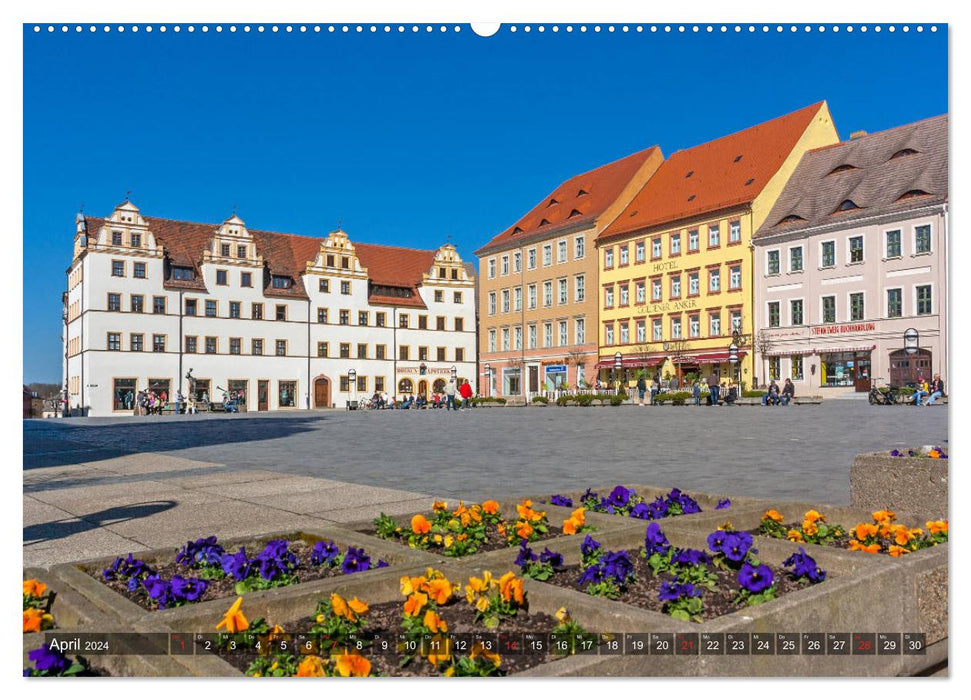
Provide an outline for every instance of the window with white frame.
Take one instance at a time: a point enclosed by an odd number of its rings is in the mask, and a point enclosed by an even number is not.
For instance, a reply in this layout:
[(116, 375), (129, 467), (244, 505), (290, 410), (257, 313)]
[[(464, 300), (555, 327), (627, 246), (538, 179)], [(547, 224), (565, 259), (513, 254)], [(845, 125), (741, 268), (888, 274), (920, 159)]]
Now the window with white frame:
[(864, 240), (862, 235), (849, 238), (849, 263), (859, 263), (864, 261)]
[(629, 264), (629, 248), (627, 244), (619, 245), (619, 265), (624, 266)]
[(689, 316), (689, 337), (696, 338), (700, 336), (700, 318), (698, 314), (694, 314)]
[(562, 263), (567, 261), (567, 240), (562, 240), (557, 242), (557, 262)]
[(614, 290), (612, 286), (604, 288), (604, 304), (605, 308), (612, 308), (614, 304)]
[(503, 277), (509, 274), (509, 257), (510, 256), (506, 255), (501, 256), (500, 273)]
[(583, 236), (577, 236), (574, 241), (575, 245), (574, 259), (582, 259), (585, 255), (585, 240)]
[(849, 294), (850, 318), (851, 321), (859, 321), (863, 320), (865, 316), (864, 299), (864, 292), (857, 292)]
[(502, 312), (507, 314), (510, 310), (510, 294), (508, 289), (504, 289), (501, 293), (502, 303)]
[(678, 233), (672, 233), (670, 237), (670, 251), (671, 255), (679, 255), (681, 252), (681, 236), (680, 232)]
[(629, 284), (623, 284), (619, 286), (619, 306), (629, 306)]
[(558, 279), (558, 294), (559, 304), (563, 305), (568, 303), (568, 281), (566, 277)]
[(688, 233), (688, 252), (695, 252), (699, 250), (699, 233), (698, 229), (691, 229)]
[(710, 225), (708, 228), (708, 247), (716, 247), (720, 245), (720, 233), (718, 225)]
[(527, 297), (528, 309), (532, 310), (536, 308), (537, 304), (537, 286), (535, 283), (528, 285), (528, 293)]
[(488, 311), (489, 315), (493, 315), (496, 313), (497, 305), (497, 297), (496, 292), (492, 291), (493, 292), (489, 292)]
[(641, 319), (636, 321), (636, 343), (646, 343), (646, 321), (643, 319)]
[(497, 341), (495, 329), (490, 329), (488, 335), (488, 342), (489, 352), (496, 352), (496, 341)]
[(736, 290), (741, 288), (741, 265), (737, 264), (730, 267), (730, 289)]
[(605, 341), (605, 345), (614, 345), (614, 329), (613, 324), (606, 324), (605, 327), (605, 336), (604, 334)]
[(575, 340), (578, 345), (585, 343), (585, 319), (575, 319)]
[(797, 326), (803, 325), (804, 321), (804, 316), (803, 299), (792, 299), (790, 302), (790, 325)]
[(552, 281), (548, 280), (543, 283), (544, 303), (544, 307), (551, 307), (553, 302), (553, 288)]
[(538, 340), (537, 327), (535, 324), (531, 324), (528, 326), (527, 345), (527, 349), (535, 349)]
[(547, 348), (552, 347), (553, 340), (553, 326), (552, 322), (544, 322), (543, 341), (543, 347)]
[(521, 311), (522, 307), (522, 291), (521, 287), (515, 287), (514, 290), (514, 311)]
[(661, 257), (662, 253), (662, 242), (660, 237), (656, 237), (651, 240), (652, 250), (652, 259), (656, 259)]
[(568, 345), (568, 324), (566, 320), (558, 322), (559, 340), (559, 346), (563, 347)]
[(662, 298), (662, 281), (660, 278), (652, 279), (652, 301), (660, 301)]
[(778, 275), (780, 272), (780, 250), (767, 250), (766, 267), (766, 273), (769, 275)]
[(887, 290), (887, 318), (898, 318), (902, 317), (903, 306), (902, 293), (902, 288), (892, 288)]
[(585, 298), (585, 277), (582, 273), (574, 277), (575, 286), (575, 302), (583, 302)]
[(640, 304), (646, 303), (646, 282), (642, 280), (635, 283), (635, 303)]
[(521, 259), (522, 255), (520, 251), (518, 251), (513, 254), (513, 272), (518, 273), (521, 271), (521, 267), (522, 261)]
[(514, 334), (515, 350), (522, 350), (523, 340), (523, 331), (521, 326), (516, 326), (514, 329)]
[(671, 298), (679, 298), (681, 295), (681, 279), (680, 275), (675, 275), (670, 277), (671, 285)]
[(495, 258), (490, 258), (488, 262), (488, 275), (490, 279), (494, 278), (496, 275), (496, 262)]
[(767, 325), (772, 328), (780, 326), (780, 302), (778, 301), (767, 302)]
[(689, 296), (699, 295), (700, 291), (700, 276), (699, 272), (690, 272), (688, 275), (688, 283), (689, 287), (688, 292)]
[(671, 319), (672, 339), (681, 339), (682, 335), (682, 321), (680, 317), (674, 317)]
[(742, 322), (742, 314), (741, 310), (730, 310), (730, 327), (732, 332), (741, 332)]
[(741, 238), (741, 230), (740, 221), (731, 221), (729, 224), (729, 243), (736, 243), (740, 242)]
[(508, 328), (502, 328), (502, 348), (504, 351), (510, 349), (510, 332)]
[(644, 262), (646, 253), (645, 252), (646, 248), (645, 241), (642, 240), (635, 243), (635, 262), (640, 263)]
[(803, 260), (803, 250), (802, 246), (796, 246), (789, 249), (789, 272), (798, 272), (803, 271), (804, 267)]
[(619, 332), (620, 344), (625, 345), (629, 344), (630, 341), (629, 336), (629, 325), (627, 321), (619, 323)]
[(885, 258), (898, 258), (902, 256), (901, 237), (901, 229), (891, 230), (885, 232)]
[(552, 243), (546, 243), (543, 247), (543, 265), (548, 266), (552, 264)]
[(654, 341), (658, 341), (662, 340), (663, 336), (663, 322), (661, 318), (652, 319), (652, 336)]
[(835, 323), (836, 319), (836, 297), (833, 295), (830, 295), (821, 297), (821, 323)]
[(536, 254), (536, 248), (531, 248), (527, 250), (527, 267), (531, 270), (536, 268), (537, 259)]
[(918, 285), (915, 289), (916, 315), (928, 315), (933, 313), (932, 296), (932, 285)]
[(714, 268), (709, 270), (709, 291), (712, 293), (720, 291), (720, 269)]
[(714, 312), (709, 315), (709, 335), (713, 337), (721, 336), (720, 317), (720, 313)]
[(931, 252), (931, 227), (929, 224), (915, 227), (915, 244), (914, 251), (916, 255), (927, 254)]
[(821, 257), (820, 262), (820, 267), (825, 268), (834, 267), (836, 262), (836, 241), (823, 241), (820, 245), (820, 253)]

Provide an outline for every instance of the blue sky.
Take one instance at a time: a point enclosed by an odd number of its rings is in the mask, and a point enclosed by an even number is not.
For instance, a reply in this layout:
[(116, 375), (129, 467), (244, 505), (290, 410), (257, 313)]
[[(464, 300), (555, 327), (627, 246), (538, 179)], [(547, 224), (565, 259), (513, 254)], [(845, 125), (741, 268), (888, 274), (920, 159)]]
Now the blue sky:
[(89, 216), (106, 216), (128, 191), (145, 215), (218, 223), (236, 207), (249, 227), (323, 236), (340, 222), (354, 241), (435, 248), (450, 237), (464, 257), (512, 223), (564, 179), (656, 143), (668, 154), (826, 98), (842, 138), (857, 129), (879, 130), (947, 112), (947, 31), (845, 33), (680, 33), (507, 32), (483, 39), (470, 31), (435, 33), (214, 33), (36, 33), (24, 27), (24, 381), (61, 381), (61, 296), (71, 255), (75, 214), (82, 202)]

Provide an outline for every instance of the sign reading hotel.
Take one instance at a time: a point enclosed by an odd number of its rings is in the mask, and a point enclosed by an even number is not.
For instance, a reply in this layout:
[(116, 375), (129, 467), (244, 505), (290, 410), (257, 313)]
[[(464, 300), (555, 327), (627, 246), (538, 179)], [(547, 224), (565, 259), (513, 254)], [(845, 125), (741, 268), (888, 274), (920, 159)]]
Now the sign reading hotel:
[(813, 327), (811, 330), (811, 335), (826, 335), (848, 333), (870, 331), (875, 330), (875, 323), (870, 322), (866, 323), (840, 324)]

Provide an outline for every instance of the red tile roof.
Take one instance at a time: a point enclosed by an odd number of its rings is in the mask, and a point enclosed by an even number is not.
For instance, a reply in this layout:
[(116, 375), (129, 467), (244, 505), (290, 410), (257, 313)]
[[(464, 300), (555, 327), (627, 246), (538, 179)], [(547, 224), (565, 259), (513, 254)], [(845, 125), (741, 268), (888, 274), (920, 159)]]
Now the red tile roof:
[(721, 138), (671, 154), (625, 209), (598, 237), (600, 241), (641, 229), (752, 202), (782, 165), (802, 135), (825, 103), (819, 102), (794, 112)]
[(659, 149), (656, 145), (573, 177), (565, 181), (518, 221), (477, 251), (477, 256), (521, 238), (555, 232), (565, 226), (592, 223), (614, 202), (644, 163)]
[[(271, 296), (308, 298), (301, 279), (306, 263), (315, 259), (324, 238), (248, 229), (254, 240), (258, 254), (262, 255), (270, 274), (266, 276), (264, 294)], [(399, 305), (424, 306), (417, 291), (425, 274), (431, 271), (437, 251), (360, 243), (353, 243), (362, 266), (367, 267), (370, 281), (378, 285), (410, 288), (415, 296), (410, 299), (374, 295), (375, 302)], [(203, 255), (219, 225), (180, 221), (151, 217), (143, 217), (157, 242), (162, 245), (171, 264), (193, 268), (197, 274), (196, 279), (191, 281), (167, 279), (164, 286), (175, 289), (206, 290), (198, 271)], [(273, 288), (271, 275), (290, 276), (294, 285), (288, 289)], [(105, 223), (105, 219), (88, 217), (89, 231), (97, 231)]]

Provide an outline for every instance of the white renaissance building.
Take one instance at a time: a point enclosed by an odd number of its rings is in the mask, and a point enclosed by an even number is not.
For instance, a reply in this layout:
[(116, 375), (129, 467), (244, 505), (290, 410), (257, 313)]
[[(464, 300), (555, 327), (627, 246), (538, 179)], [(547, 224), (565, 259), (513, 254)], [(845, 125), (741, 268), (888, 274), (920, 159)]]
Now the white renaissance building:
[(79, 217), (64, 301), (64, 382), (72, 415), (102, 416), (132, 412), (139, 389), (189, 394), (190, 384), (198, 401), (220, 402), (225, 391), (241, 395), (243, 410), (256, 411), (342, 407), (348, 402), (380, 392), (398, 396), (432, 393), (454, 375), (476, 385), (475, 269), (462, 261), (451, 243), (430, 251), (351, 242), (342, 229), (320, 238), (251, 230), (235, 214), (218, 226), (142, 216), (135, 205), (126, 200), (106, 219)]

